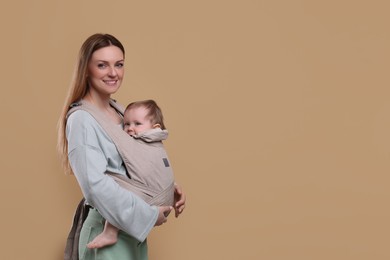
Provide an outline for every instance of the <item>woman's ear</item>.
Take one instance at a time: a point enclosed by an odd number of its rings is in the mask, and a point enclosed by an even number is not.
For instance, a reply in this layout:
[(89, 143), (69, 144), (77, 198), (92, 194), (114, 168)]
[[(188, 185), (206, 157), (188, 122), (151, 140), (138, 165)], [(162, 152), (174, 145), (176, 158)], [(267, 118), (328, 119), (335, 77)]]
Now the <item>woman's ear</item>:
[(161, 128), (161, 125), (159, 124), (154, 124), (153, 127), (153, 129), (157, 128)]

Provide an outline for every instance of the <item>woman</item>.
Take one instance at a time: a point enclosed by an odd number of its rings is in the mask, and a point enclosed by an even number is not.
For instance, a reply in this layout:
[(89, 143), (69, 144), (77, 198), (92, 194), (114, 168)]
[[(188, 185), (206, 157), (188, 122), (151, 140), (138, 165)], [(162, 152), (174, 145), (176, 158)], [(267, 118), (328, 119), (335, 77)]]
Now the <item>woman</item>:
[[(83, 260), (102, 259), (108, 260), (115, 259), (127, 260), (134, 259), (147, 259), (147, 247), (146, 238), (153, 226), (162, 224), (167, 221), (166, 217), (172, 208), (168, 206), (156, 207), (148, 205), (141, 199), (135, 196), (130, 192), (119, 187), (117, 183), (104, 173), (111, 172), (126, 175), (126, 171), (121, 158), (114, 144), (97, 122), (88, 112), (81, 110), (76, 111), (67, 117), (70, 105), (81, 100), (96, 108), (109, 119), (111, 123), (122, 127), (122, 117), (109, 103), (111, 95), (119, 89), (124, 75), (124, 68), (125, 50), (121, 43), (112, 35), (104, 34), (94, 34), (85, 41), (80, 50), (79, 58), (74, 77), (59, 123), (59, 149), (67, 172), (74, 173), (76, 177), (86, 201), (91, 208), (81, 230), (79, 241), (79, 259)], [(87, 243), (100, 233), (103, 229), (105, 219), (121, 230), (116, 245), (99, 249), (87, 249)], [(183, 210), (185, 206), (185, 196), (177, 186), (175, 192), (176, 201), (174, 209), (177, 217)]]

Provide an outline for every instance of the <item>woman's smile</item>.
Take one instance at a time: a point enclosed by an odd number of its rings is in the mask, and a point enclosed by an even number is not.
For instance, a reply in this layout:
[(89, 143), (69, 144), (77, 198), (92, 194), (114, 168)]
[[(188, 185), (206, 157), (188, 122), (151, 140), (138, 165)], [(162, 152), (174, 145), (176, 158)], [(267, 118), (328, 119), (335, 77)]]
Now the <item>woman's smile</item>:
[(118, 80), (103, 80), (103, 82), (110, 86), (115, 86), (117, 84)]

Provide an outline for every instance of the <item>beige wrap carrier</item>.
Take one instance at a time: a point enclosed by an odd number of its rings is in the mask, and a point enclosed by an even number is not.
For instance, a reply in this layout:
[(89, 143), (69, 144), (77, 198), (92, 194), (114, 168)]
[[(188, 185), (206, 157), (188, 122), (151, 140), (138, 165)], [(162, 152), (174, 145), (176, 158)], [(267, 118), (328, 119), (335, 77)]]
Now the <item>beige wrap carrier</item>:
[[(130, 136), (120, 127), (114, 124), (93, 106), (84, 101), (80, 101), (71, 105), (68, 116), (75, 111), (80, 110), (84, 110), (92, 115), (107, 134), (111, 138), (124, 162), (129, 177), (118, 174), (106, 172), (106, 174), (110, 176), (122, 187), (134, 193), (151, 205), (174, 205), (174, 178), (168, 157), (161, 141), (167, 138), (167, 131), (159, 129), (151, 134), (160, 136), (157, 141), (149, 136), (136, 138)], [(110, 103), (123, 117), (124, 109), (112, 99)]]

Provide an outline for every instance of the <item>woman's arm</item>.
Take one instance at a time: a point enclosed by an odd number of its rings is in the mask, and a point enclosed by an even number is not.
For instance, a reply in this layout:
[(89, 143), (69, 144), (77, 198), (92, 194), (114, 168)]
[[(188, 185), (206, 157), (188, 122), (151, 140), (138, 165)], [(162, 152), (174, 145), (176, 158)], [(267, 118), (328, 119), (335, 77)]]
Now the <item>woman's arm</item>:
[(98, 210), (101, 215), (110, 223), (134, 237), (140, 241), (145, 239), (155, 224), (158, 224), (158, 219), (162, 224), (167, 220), (161, 219), (159, 208), (149, 205), (141, 199), (130, 192), (120, 187), (113, 179), (106, 175), (108, 162), (106, 156), (103, 152), (101, 146), (101, 140), (98, 136), (102, 130), (93, 117), (88, 113), (84, 111), (75, 111), (68, 119), (67, 125), (68, 153), (70, 164), (87, 202)]

